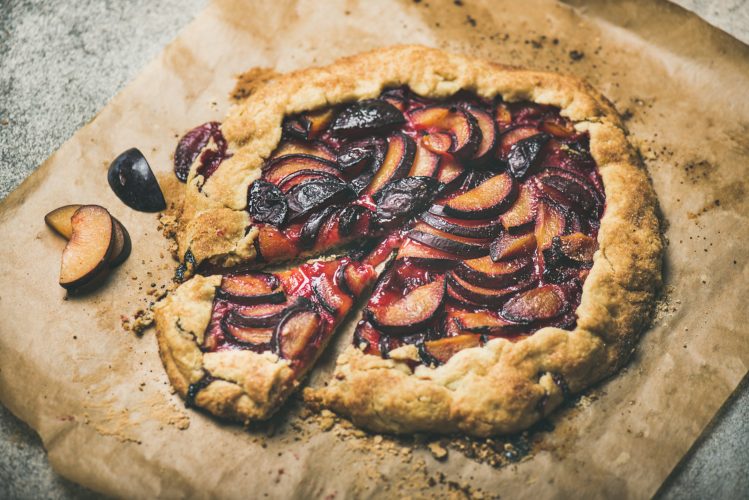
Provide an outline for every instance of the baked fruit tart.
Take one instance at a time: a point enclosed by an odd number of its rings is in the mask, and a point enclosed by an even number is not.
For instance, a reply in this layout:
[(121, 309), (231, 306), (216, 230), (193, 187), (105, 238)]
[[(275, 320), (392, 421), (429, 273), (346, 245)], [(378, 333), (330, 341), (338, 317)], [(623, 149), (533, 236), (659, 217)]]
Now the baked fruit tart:
[[(357, 300), (365, 306), (328, 384), (304, 390), (305, 400), (351, 418), (355, 424), (377, 431), (402, 433), (424, 431), (485, 436), (522, 430), (554, 410), (570, 395), (615, 372), (627, 361), (648, 318), (660, 279), (661, 244), (654, 192), (613, 106), (590, 86), (572, 77), (516, 69), (423, 47), (398, 46), (342, 59), (329, 66), (272, 77), (234, 107), (224, 122), (203, 124), (184, 135), (175, 152), (175, 174), (187, 184), (177, 241), (187, 280), (155, 308), (160, 351), (172, 384), (188, 403), (224, 417), (244, 421), (268, 418), (300, 383)], [(264, 268), (288, 261), (299, 263), (273, 273)]]

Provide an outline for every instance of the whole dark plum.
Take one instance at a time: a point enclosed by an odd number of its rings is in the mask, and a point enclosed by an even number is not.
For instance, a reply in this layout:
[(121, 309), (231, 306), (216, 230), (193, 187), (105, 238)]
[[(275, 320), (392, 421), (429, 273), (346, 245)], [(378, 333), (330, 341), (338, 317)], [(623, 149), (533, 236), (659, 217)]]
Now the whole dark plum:
[(114, 159), (108, 170), (108, 183), (115, 194), (128, 206), (136, 210), (146, 212), (157, 212), (166, 209), (166, 202), (157, 180), (143, 154), (136, 148), (131, 148), (122, 153)]

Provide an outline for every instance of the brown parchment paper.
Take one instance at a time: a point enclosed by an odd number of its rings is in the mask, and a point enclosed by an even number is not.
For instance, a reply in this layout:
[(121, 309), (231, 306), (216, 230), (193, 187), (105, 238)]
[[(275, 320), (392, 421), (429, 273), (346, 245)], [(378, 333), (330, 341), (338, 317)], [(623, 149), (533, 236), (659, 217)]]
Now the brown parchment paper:
[[(214, 2), (90, 123), (81, 129), (0, 205), (0, 263), (0, 401), (39, 433), (55, 470), (101, 493), (132, 497), (306, 497), (434, 496), (481, 493), (506, 497), (648, 497), (654, 493), (746, 373), (749, 360), (748, 308), (749, 256), (747, 185), (749, 142), (749, 48), (683, 10), (663, 1), (525, 2), (408, 0), (268, 1), (242, 2), (226, 0)], [(176, 137), (196, 124), (223, 117), (236, 74), (257, 66), (287, 70), (328, 62), (340, 56), (383, 45), (413, 42), (479, 55), (503, 63), (572, 73), (586, 78), (617, 104), (642, 152), (660, 200), (668, 243), (665, 265), (666, 286), (654, 325), (644, 336), (633, 362), (618, 376), (590, 392), (584, 403), (558, 414), (526, 460), (496, 470), (451, 449), (447, 460), (437, 461), (424, 445), (361, 434), (324, 419), (300, 419), (300, 401), (291, 401), (271, 423), (246, 430), (186, 409), (170, 389), (158, 357), (153, 331), (139, 337), (122, 330), (121, 318), (153, 300), (147, 292), (168, 282), (174, 269), (155, 216), (128, 210), (107, 188), (105, 172), (111, 159), (127, 147), (140, 147), (158, 172), (168, 178)], [(62, 241), (43, 225), (45, 212), (67, 203), (99, 203), (109, 208), (128, 228), (135, 244), (130, 258), (96, 294), (68, 299), (57, 283)], [(332, 351), (310, 383), (322, 383), (336, 355)], [(336, 349), (351, 341), (340, 335)]]

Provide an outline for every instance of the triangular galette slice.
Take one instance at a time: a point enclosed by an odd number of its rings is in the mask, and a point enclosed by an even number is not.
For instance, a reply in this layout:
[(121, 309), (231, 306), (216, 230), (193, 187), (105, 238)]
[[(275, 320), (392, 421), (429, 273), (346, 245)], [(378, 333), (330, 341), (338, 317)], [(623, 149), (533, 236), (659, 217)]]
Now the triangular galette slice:
[(242, 421), (261, 420), (269, 417), (296, 387), (327, 345), (335, 330), (359, 297), (376, 278), (374, 266), (348, 257), (313, 261), (276, 273), (253, 271), (232, 274), (194, 277), (181, 285), (154, 309), (160, 353), (171, 382), (188, 406), (202, 408), (217, 416)]

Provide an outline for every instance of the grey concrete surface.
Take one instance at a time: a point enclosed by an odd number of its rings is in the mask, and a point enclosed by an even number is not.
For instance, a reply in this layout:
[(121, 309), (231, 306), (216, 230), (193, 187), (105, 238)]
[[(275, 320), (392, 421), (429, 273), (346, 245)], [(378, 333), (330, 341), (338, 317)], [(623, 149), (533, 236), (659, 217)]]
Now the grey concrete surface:
[[(1, 200), (134, 77), (203, 7), (207, 0), (82, 0), (63, 2), (20, 0), (0, 0), (0, 196)], [(749, 383), (745, 380), (737, 394), (717, 416), (711, 427), (665, 484), (658, 496), (666, 499), (689, 498), (733, 499), (749, 497)], [(97, 495), (58, 476), (50, 467), (38, 436), (0, 404), (0, 499), (29, 498), (70, 499), (93, 498)], [(749, 44), (749, 0), (677, 0), (680, 4)]]

